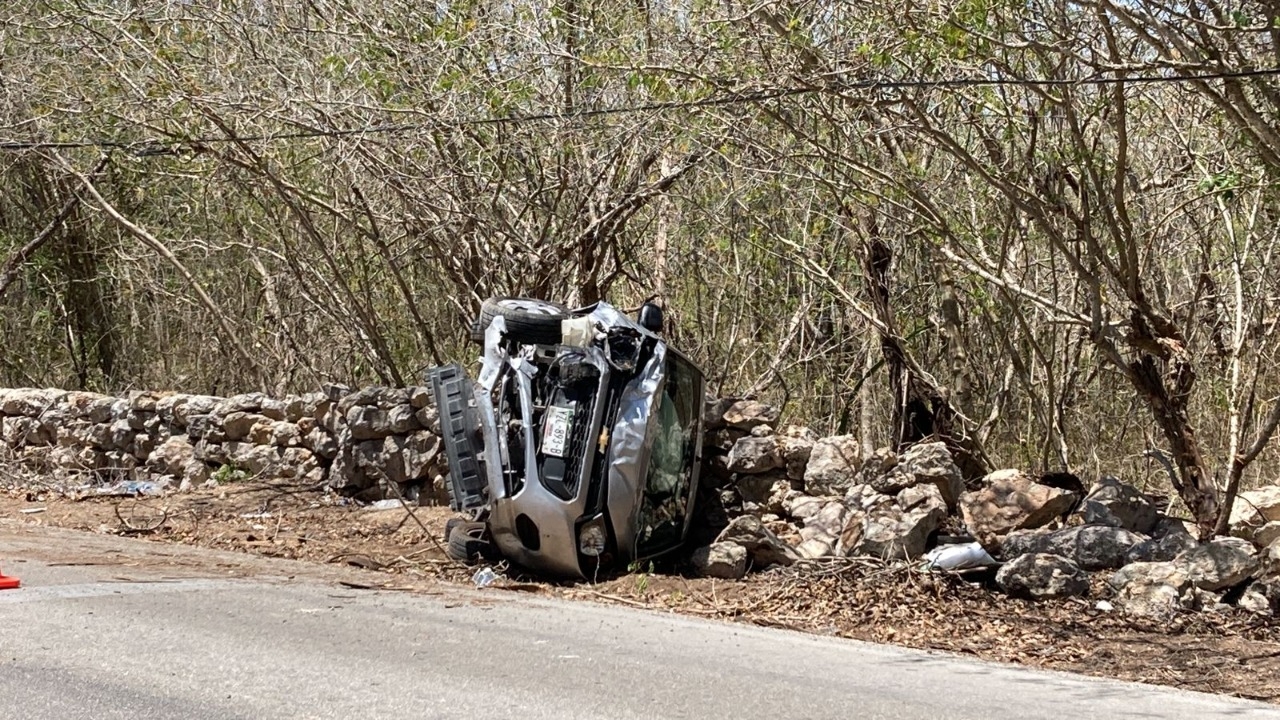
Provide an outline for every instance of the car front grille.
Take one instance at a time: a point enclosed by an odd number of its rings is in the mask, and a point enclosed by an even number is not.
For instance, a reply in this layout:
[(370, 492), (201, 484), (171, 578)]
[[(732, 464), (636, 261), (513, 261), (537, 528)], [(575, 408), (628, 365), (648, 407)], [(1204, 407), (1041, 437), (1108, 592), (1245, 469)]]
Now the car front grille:
[(581, 480), (584, 461), (588, 453), (594, 453), (594, 439), (592, 431), (596, 398), (595, 393), (587, 394), (587, 399), (576, 409), (567, 452), (566, 463), (565, 484), (575, 492)]

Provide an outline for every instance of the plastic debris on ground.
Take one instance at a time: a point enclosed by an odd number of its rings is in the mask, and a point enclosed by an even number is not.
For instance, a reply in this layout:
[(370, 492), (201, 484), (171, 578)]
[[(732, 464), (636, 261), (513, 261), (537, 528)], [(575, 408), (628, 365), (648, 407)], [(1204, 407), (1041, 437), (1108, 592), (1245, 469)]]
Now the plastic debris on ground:
[(96, 496), (135, 496), (140, 495), (156, 496), (164, 494), (164, 486), (157, 482), (145, 481), (122, 481), (110, 486), (92, 490), (89, 494)]
[(938, 546), (926, 554), (923, 559), (922, 570), (950, 570), (954, 571), (989, 567), (1000, 564), (977, 542)]
[(366, 510), (388, 510), (400, 508), (402, 505), (401, 501), (397, 499), (383, 499), (372, 502), (366, 506)]
[(493, 584), (500, 576), (489, 567), (485, 567), (478, 570), (472, 577), (473, 582), (477, 588), (484, 588)]

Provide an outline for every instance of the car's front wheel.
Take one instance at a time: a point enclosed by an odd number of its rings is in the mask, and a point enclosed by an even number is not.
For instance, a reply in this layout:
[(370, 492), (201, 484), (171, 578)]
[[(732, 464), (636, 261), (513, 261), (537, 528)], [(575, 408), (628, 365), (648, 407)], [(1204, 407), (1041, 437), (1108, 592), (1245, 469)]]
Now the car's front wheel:
[(496, 297), (485, 300), (482, 304), (480, 313), (471, 331), (471, 340), (483, 344), (485, 331), (496, 317), (503, 317), (505, 324), (507, 337), (518, 342), (532, 344), (558, 344), (561, 340), (561, 321), (569, 317), (569, 310), (562, 305), (546, 301), (527, 298)]
[(478, 563), (483, 557), (491, 552), (486, 523), (480, 522), (451, 521), (447, 526), (447, 541), (446, 550), (450, 558), (469, 565)]

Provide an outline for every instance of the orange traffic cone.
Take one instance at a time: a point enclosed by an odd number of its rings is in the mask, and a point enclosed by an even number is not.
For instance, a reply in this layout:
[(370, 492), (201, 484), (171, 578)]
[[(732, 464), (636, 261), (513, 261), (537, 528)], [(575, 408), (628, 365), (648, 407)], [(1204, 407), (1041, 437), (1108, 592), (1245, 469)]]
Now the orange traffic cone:
[(0, 590), (9, 589), (16, 589), (20, 587), (20, 581), (17, 577), (7, 576), (0, 572)]

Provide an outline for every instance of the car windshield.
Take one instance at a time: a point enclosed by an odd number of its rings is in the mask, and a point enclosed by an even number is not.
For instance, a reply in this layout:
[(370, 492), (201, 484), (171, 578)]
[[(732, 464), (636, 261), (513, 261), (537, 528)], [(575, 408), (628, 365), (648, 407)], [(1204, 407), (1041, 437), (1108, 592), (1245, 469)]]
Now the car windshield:
[(701, 404), (701, 374), (683, 358), (671, 354), (663, 393), (656, 405), (654, 436), (639, 517), (636, 556), (643, 557), (665, 551), (682, 541), (693, 473), (697, 439), (695, 435)]

